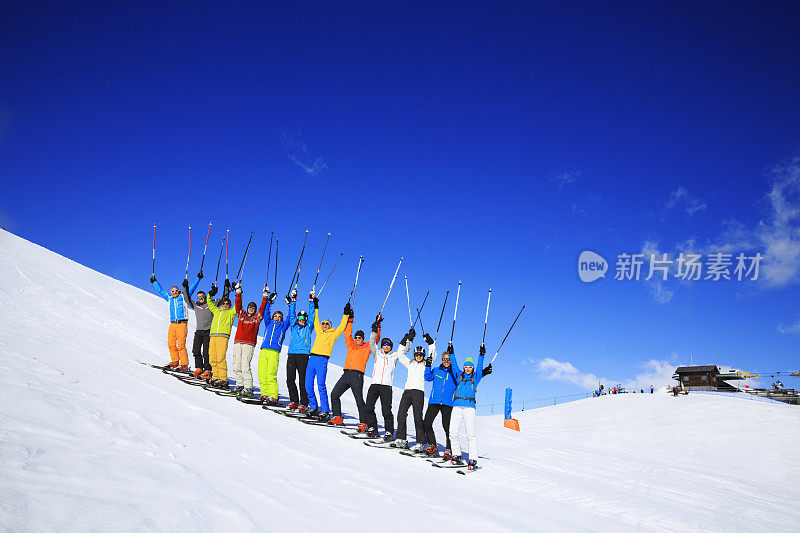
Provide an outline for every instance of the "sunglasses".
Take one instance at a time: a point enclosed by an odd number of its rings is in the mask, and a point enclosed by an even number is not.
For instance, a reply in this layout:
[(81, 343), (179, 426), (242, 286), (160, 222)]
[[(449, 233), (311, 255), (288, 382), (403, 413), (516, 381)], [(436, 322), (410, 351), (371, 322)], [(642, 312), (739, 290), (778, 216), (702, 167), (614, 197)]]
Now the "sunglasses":
[(326, 326), (331, 327), (331, 323), (326, 321), (324, 321), (320, 324), (323, 326)]
[(354, 339), (359, 339), (363, 340), (364, 338), (360, 336), (355, 336)]
[(171, 290), (171, 293), (176, 294), (180, 292), (179, 290)]
[(448, 358), (442, 358), (442, 362), (450, 362), (450, 359)]

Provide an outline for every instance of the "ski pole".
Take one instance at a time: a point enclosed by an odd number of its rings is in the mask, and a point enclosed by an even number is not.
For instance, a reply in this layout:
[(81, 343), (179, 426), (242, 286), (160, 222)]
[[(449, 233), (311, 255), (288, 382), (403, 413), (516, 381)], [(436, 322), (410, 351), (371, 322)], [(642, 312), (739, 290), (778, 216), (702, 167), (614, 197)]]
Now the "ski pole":
[(321, 268), (324, 258), (324, 257), (331, 234), (329, 231), (328, 233), (323, 250), (320, 262), (312, 287), (312, 291), (316, 290), (315, 289), (316, 283), (318, 279)]
[(340, 253), (340, 255), (322, 286), (317, 296), (321, 295), (328, 281), (332, 275), (340, 261), (342, 256), (343, 256), (343, 253)]
[(387, 301), (390, 294), (398, 273), (404, 257), (401, 257), (391, 282), (385, 298), (380, 310), (378, 314), (380, 316), (385, 307)]
[(223, 238), (221, 242), (221, 246), (218, 261), (215, 277), (215, 280), (213, 285), (216, 286), (218, 282), (218, 277), (221, 261), (222, 254), (225, 246), (225, 239)]
[(364, 261), (363, 258), (363, 254), (359, 257), (359, 261), (357, 269), (355, 281), (350, 293), (349, 300), (348, 298), (348, 303), (350, 303), (354, 296), (355, 291), (358, 281), (360, 270), (362, 265)]
[(273, 243), (274, 231), (271, 231), (270, 244), (268, 256), (267, 269), (265, 284), (265, 286), (268, 286), (269, 271), (271, 262), (271, 255), (272, 247)]
[(278, 259), (278, 244), (279, 240), (280, 239), (276, 238), (276, 245), (275, 243), (276, 255), (274, 273), (274, 285), (276, 291), (277, 289), (277, 281)]
[(236, 276), (236, 282), (240, 282), (240, 276), (248, 254), (250, 244), (252, 240), (253, 234), (253, 232), (251, 232), (250, 237), (246, 246), (246, 247), (243, 258)]
[(453, 338), (454, 334), (454, 330), (456, 321), (457, 313), (458, 306), (460, 294), (461, 281), (460, 280), (458, 286), (457, 297), (455, 306), (453, 324), (451, 332), (450, 343), (452, 343)]
[(287, 294), (291, 292), (293, 284), (296, 291), (297, 285), (295, 281), (296, 277), (299, 281), (299, 275), (298, 275), (302, 260), (306, 244), (308, 234), (309, 230), (307, 228), (305, 235), (303, 244), (296, 268), (293, 274)]
[(228, 276), (229, 256), (229, 229), (227, 229), (226, 232), (225, 244), (225, 248), (226, 266), (225, 279), (228, 280)]
[(152, 253), (153, 259), (153, 270), (152, 274), (154, 277), (155, 265), (155, 254), (156, 234), (156, 223), (154, 223), (153, 228), (153, 255)]
[(420, 314), (422, 309), (423, 309), (430, 291), (427, 291), (425, 296), (421, 305), (417, 310), (417, 318), (414, 322), (413, 326), (412, 327), (416, 325), (417, 321), (418, 320), (419, 320), (421, 325), (421, 316)]
[(489, 290), (486, 309), (485, 320), (483, 334), (481, 346), (484, 346), (486, 329), (488, 321), (489, 303), (490, 303), (491, 295), (491, 287)]
[(525, 308), (525, 305), (523, 305), (520, 311), (502, 341), (490, 363), (491, 365), (493, 362), (499, 353), (499, 352), (510, 333), (516, 323), (522, 312)]
[(185, 277), (188, 281), (188, 271), (190, 259), (191, 251), (191, 226), (189, 226), (189, 232), (188, 230), (189, 238), (189, 250), (187, 256), (186, 270)]
[(404, 276), (407, 296), (407, 301), (409, 317), (409, 322), (412, 329), (414, 324), (412, 318), (410, 306), (410, 300), (408, 287), (407, 276)]
[(434, 339), (435, 341), (438, 337), (438, 335), (441, 324), (443, 318), (443, 314), (446, 307), (446, 304), (449, 293), (449, 290), (447, 290), (439, 320), (437, 327), (436, 332)]
[(202, 273), (203, 268), (204, 260), (206, 253), (209, 238), (210, 234), (210, 230), (212, 225), (212, 222), (210, 222), (208, 227), (207, 236), (205, 241), (203, 254), (201, 260), (200, 272)]
[[(424, 338), (425, 333), (424, 329), (424, 325), (423, 325), (421, 320), (421, 316), (420, 311), (421, 313), (421, 308), (417, 308), (417, 320), (419, 320), (420, 325), (423, 336)], [(416, 325), (416, 320), (415, 323)]]

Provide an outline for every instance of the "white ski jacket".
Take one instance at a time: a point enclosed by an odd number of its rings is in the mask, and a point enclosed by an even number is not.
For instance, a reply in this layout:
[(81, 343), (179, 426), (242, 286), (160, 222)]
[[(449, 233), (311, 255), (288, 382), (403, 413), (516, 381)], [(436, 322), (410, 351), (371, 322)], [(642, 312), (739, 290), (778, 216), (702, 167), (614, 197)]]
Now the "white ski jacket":
[[(408, 374), (405, 386), (405, 390), (415, 390), (424, 391), (425, 378), (424, 380), (426, 365), (424, 360), (418, 363), (415, 359), (404, 356), (398, 359), (400, 363), (404, 365), (408, 370)], [(435, 343), (429, 346), (429, 354), (432, 355), (435, 361), (436, 353)]]
[(411, 344), (408, 340), (406, 344), (401, 344), (397, 350), (386, 354), (377, 343), (377, 333), (372, 332), (370, 336), (369, 343), (371, 351), (375, 359), (372, 380), (372, 384), (386, 385), (393, 386), (393, 377), (398, 357), (403, 356), (407, 353)]

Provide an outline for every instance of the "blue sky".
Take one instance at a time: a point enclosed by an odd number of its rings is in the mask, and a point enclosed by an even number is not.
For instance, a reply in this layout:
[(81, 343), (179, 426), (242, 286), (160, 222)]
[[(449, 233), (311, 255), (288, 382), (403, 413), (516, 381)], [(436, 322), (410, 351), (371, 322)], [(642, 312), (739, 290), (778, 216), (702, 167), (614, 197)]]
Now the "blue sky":
[[(522, 303), (528, 307), (481, 390), (481, 403), (502, 402), (504, 387), (513, 386), (517, 399), (581, 392), (592, 379), (651, 381), (689, 360), (771, 372), (798, 367), (800, 211), (799, 7), (788, 3), (671, 4), (506, 2), (492, 5), (469, 2), (383, 6), (372, 3), (235, 4), (222, 9), (200, 1), (189, 8), (152, 3), (31, 6), (29, 2), (9, 2), (0, 7), (0, 168), (0, 222), (16, 234), (149, 291), (151, 227), (158, 222), (157, 275), (165, 282), (181, 280), (185, 262), (187, 225), (194, 226), (193, 275), (209, 219), (215, 221), (205, 273), (212, 272), (222, 230), (230, 227), (233, 270), (251, 230), (256, 232), (244, 279), (246, 296), (255, 299), (263, 279), (270, 230), (280, 235), (280, 292), (285, 291), (306, 227), (311, 233), (301, 286), (309, 288), (327, 231), (333, 233), (323, 273), (341, 251), (345, 256), (322, 297), (322, 313), (335, 317), (346, 300), (359, 253), (366, 257), (357, 302), (357, 326), (366, 329), (381, 302), (399, 256), (415, 302), (432, 290), (423, 318), (427, 328), (435, 326), (444, 292), (464, 280), (455, 339), (458, 356), (474, 353), (480, 341), (487, 289), (494, 289), (486, 346), (493, 352)], [(577, 256), (589, 248), (612, 262), (618, 253), (733, 250), (765, 253), (761, 281), (712, 283), (579, 282)], [(387, 304), (386, 334), (399, 339), (408, 321), (402, 282)], [(442, 328), (449, 333), (452, 298)], [(342, 362), (345, 348), (338, 346), (333, 361)]]

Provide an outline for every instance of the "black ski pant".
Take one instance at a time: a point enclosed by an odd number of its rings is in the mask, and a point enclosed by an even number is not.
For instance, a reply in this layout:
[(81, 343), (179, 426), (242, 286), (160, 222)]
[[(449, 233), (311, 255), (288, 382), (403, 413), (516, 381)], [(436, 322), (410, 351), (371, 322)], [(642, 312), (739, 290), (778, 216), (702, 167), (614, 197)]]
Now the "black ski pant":
[(416, 443), (423, 444), (425, 440), (425, 434), (423, 424), (424, 391), (412, 389), (410, 390), (404, 390), (401, 399), (398, 412), (398, 426), (396, 439), (407, 440), (407, 417), (410, 406), (413, 410)]
[[(308, 396), (305, 385), (305, 379), (309, 356), (308, 354), (288, 354), (287, 361), (287, 388), (289, 392), (290, 402), (300, 403), (301, 405), (308, 406)], [(294, 382), (297, 377), (300, 383)], [(299, 396), (298, 393), (298, 384), (299, 386)]]
[(359, 414), (359, 422), (365, 422), (364, 415), (365, 404), (363, 398), (363, 385), (364, 373), (351, 369), (345, 369), (342, 375), (331, 392), (331, 400), (333, 416), (342, 416), (340, 397), (349, 389), (352, 390)]
[(452, 406), (437, 404), (429, 404), (425, 414), (424, 423), (427, 446), (437, 446), (436, 437), (433, 428), (433, 424), (438, 414), (441, 413), (441, 419), (446, 438), (446, 449), (451, 450), (451, 445), (449, 433), (450, 422), (452, 411)]
[(375, 407), (378, 400), (380, 398), (385, 431), (390, 434), (394, 434), (394, 419), (392, 411), (392, 394), (393, 388), (389, 385), (371, 384), (368, 390), (365, 408), (364, 407), (366, 422), (369, 426), (377, 429), (378, 425), (375, 411)]
[(192, 352), (195, 360), (195, 368), (210, 372), (212, 369), (209, 360), (210, 330), (196, 330), (194, 336)]

